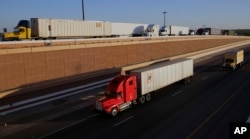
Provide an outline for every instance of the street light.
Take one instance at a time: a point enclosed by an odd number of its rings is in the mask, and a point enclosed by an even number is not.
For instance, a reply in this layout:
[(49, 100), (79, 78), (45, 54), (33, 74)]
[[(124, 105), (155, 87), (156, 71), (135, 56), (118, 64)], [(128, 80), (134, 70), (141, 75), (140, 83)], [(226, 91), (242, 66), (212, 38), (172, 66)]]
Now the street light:
[(85, 20), (84, 13), (84, 0), (82, 0), (82, 12), (83, 20)]
[(165, 20), (166, 20), (165, 16), (167, 12), (165, 11), (163, 12), (164, 16), (164, 27), (165, 25)]

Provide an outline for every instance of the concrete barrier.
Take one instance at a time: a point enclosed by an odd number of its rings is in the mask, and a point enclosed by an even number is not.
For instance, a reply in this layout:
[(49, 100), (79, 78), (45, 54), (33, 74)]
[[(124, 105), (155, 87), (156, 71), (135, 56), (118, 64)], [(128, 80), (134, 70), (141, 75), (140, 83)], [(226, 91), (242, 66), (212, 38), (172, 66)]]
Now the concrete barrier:
[(130, 40), (122, 42), (115, 42), (113, 39), (110, 43), (84, 44), (73, 45), (53, 46), (11, 49), (0, 49), (0, 92), (11, 89), (27, 87), (34, 84), (38, 85), (51, 80), (58, 80), (59, 83), (62, 78), (74, 77), (84, 73), (113, 68), (117, 68), (156, 60), (167, 59), (189, 53), (196, 52), (207, 49), (214, 48), (222, 45), (249, 40), (249, 38), (235, 37), (177, 37), (173, 39), (172, 37), (166, 37), (167, 41), (162, 41), (165, 39), (160, 39), (152, 38), (152, 40)]

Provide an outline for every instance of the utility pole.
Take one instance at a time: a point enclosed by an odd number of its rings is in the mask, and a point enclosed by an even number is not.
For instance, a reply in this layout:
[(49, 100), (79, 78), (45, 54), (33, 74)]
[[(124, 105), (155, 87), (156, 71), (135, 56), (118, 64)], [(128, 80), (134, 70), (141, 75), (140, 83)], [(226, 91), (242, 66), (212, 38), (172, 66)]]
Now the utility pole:
[(165, 14), (164, 15), (164, 26), (166, 26), (165, 22), (166, 18), (165, 16), (167, 12), (165, 11), (161, 13)]
[(82, 12), (83, 20), (85, 20), (84, 13), (84, 0), (82, 0)]

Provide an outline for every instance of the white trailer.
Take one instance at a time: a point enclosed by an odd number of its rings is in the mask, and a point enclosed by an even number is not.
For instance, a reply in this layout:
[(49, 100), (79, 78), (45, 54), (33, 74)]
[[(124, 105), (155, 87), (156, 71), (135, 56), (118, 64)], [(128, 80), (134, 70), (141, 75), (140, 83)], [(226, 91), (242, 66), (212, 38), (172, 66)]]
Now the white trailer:
[(237, 51), (233, 51), (226, 53), (225, 52), (223, 66), (223, 71), (226, 68), (232, 68), (234, 70), (238, 67), (242, 66), (242, 64), (244, 60), (244, 50), (235, 50)]
[(111, 31), (112, 36), (118, 36), (116, 37), (123, 36), (131, 36), (129, 37), (136, 36), (143, 36), (145, 33), (146, 27), (147, 29), (148, 24), (144, 24), (130, 23), (112, 23), (112, 33)]
[(143, 95), (147, 94), (162, 88), (179, 81), (184, 80), (185, 82), (186, 83), (190, 81), (190, 77), (193, 76), (193, 59), (183, 58), (179, 59), (160, 63), (139, 69), (133, 70), (130, 73), (130, 75), (135, 75), (137, 79), (138, 94), (142, 96)]
[(111, 22), (97, 21), (85, 21), (79, 20), (59, 19), (39, 18), (31, 18), (31, 33), (33, 38), (65, 38), (86, 37), (96, 37), (111, 36)]
[(163, 36), (177, 36), (188, 35), (189, 33), (189, 27), (177, 26), (165, 26), (161, 27), (160, 31), (160, 35)]

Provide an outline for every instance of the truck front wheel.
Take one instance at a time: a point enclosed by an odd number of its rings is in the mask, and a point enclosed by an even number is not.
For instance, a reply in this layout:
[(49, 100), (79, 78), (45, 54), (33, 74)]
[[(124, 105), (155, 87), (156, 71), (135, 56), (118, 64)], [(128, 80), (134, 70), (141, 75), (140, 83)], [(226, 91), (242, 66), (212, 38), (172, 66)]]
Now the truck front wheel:
[(112, 116), (116, 116), (118, 113), (118, 109), (116, 107), (112, 109), (111, 114)]

